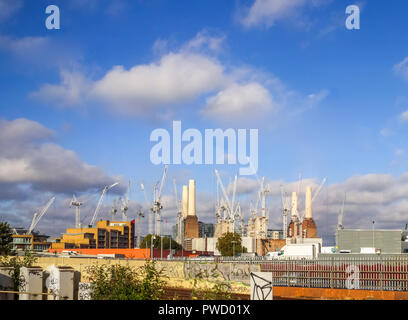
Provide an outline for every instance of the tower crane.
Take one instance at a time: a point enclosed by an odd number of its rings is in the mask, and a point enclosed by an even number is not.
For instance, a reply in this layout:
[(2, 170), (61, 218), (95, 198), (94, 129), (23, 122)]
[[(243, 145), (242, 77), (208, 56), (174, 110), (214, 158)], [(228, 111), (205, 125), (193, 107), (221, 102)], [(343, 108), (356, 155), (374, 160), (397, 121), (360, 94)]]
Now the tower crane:
[(144, 218), (144, 215), (142, 211), (142, 208), (140, 207), (137, 214), (137, 248), (140, 248), (140, 244), (141, 244), (140, 240), (141, 232), (141, 218)]
[(83, 205), (83, 202), (78, 201), (78, 200), (74, 194), (72, 199), (70, 203), (70, 208), (73, 206), (75, 206), (76, 215), (75, 216), (75, 227), (77, 228), (81, 228), (80, 213), (80, 206)]
[(346, 194), (345, 192), (344, 196), (341, 210), (339, 211), (338, 220), (338, 225), (337, 229), (340, 230), (344, 229), (343, 228), (343, 221), (344, 209), (346, 198)]
[(322, 181), (318, 188), (314, 194), (312, 198), (312, 204), (314, 200), (316, 197), (317, 199), (317, 197), (319, 194), (323, 186), (327, 179), (327, 177), (325, 177)]
[(105, 195), (107, 192), (107, 191), (111, 189), (119, 184), (119, 182), (117, 182), (109, 186), (105, 186), (102, 191), (102, 193), (97, 205), (96, 209), (95, 210), (92, 218), (89, 225), (91, 228), (95, 222), (101, 206)]
[[(148, 216), (148, 234), (153, 234), (153, 218), (152, 214), (153, 214), (151, 210), (149, 209)], [(148, 209), (150, 205), (149, 206), (149, 202), (147, 198), (145, 187), (143, 183), (140, 183), (141, 189), (143, 192), (146, 205), (146, 206)]]
[(175, 179), (173, 180), (175, 196), (177, 211), (177, 239), (178, 243), (184, 243), (184, 239), (183, 223), (183, 219), (182, 212), (181, 203), (178, 199), (178, 195), (176, 181)]
[(286, 193), (284, 190), (283, 186), (282, 185), (280, 186), (281, 192), (281, 196), (283, 215), (283, 238), (286, 239), (287, 237), (287, 217), (289, 210), (289, 198), (288, 198)]
[(39, 214), (35, 213), (34, 214), (33, 219), (29, 228), (28, 227), (27, 235), (31, 234), (41, 219), (45, 214), (49, 208), (55, 200), (55, 196), (51, 198), (40, 212)]
[(111, 217), (112, 221), (114, 221), (118, 210), (117, 207), (117, 200), (115, 200), (117, 199), (113, 200), (113, 202), (111, 210)]
[(155, 232), (155, 234), (160, 236), (161, 234), (161, 223), (160, 225), (161, 219), (160, 212), (163, 207), (161, 202), (161, 198), (164, 185), (167, 173), (168, 168), (167, 164), (164, 169), (161, 181), (159, 187), (155, 186), (154, 188), (153, 195), (153, 202), (151, 210), (153, 213), (156, 219)]
[(127, 194), (125, 199), (120, 198), (121, 202), (121, 207), (122, 217), (122, 221), (126, 221), (127, 219), (127, 212), (129, 203), (130, 189), (131, 183), (129, 180)]

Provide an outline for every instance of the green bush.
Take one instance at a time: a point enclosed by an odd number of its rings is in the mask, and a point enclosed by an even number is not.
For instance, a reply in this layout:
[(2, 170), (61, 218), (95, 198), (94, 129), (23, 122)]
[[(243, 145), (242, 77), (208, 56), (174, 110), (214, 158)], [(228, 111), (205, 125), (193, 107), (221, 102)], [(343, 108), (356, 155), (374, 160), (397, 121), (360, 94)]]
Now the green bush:
[(142, 267), (137, 268), (133, 268), (129, 266), (116, 265), (94, 265), (87, 268), (91, 285), (91, 300), (159, 300), (163, 294), (163, 288), (165, 284), (164, 276), (162, 271), (156, 268), (155, 262), (151, 261), (146, 261)]

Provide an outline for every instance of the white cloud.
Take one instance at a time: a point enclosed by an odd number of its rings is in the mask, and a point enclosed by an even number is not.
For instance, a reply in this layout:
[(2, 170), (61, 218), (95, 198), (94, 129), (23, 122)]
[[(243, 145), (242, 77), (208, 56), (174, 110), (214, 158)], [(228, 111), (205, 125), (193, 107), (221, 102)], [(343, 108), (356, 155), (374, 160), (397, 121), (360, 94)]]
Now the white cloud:
[(49, 45), (49, 40), (45, 37), (34, 37), (30, 36), (19, 38), (15, 38), (8, 36), (0, 35), (0, 49), (4, 49), (9, 51), (18, 56), (24, 56), (30, 54), (41, 52)]
[(407, 110), (403, 112), (402, 112), (399, 117), (400, 120), (404, 121), (408, 121), (408, 110)]
[(49, 140), (53, 137), (53, 132), (36, 122), (25, 119), (17, 119), (12, 121), (0, 120), (0, 161), (0, 184), (5, 184), (11, 186), (29, 185), (34, 190), (41, 190), (56, 193), (62, 193), (81, 192), (96, 188), (100, 188), (107, 184), (112, 182), (113, 178), (105, 174), (100, 168), (88, 164), (82, 161), (74, 151), (67, 150)]
[(249, 10), (247, 16), (242, 19), (241, 22), (245, 27), (250, 27), (263, 24), (269, 27), (275, 24), (277, 20), (290, 16), (294, 11), (306, 4), (306, 0), (256, 0)]
[(408, 58), (407, 56), (404, 60), (399, 63), (395, 65), (394, 64), (393, 70), (395, 73), (403, 77), (408, 80)]
[(125, 70), (122, 66), (117, 66), (112, 69), (100, 80), (95, 82), (91, 95), (97, 99), (109, 102), (118, 111), (125, 114), (130, 114), (137, 115), (145, 113), (147, 107), (156, 107), (164, 105), (171, 105), (186, 102), (198, 97), (202, 94), (216, 89), (223, 85), (225, 79), (223, 66), (216, 60), (204, 55), (188, 53), (169, 53), (161, 58), (159, 62), (148, 65), (139, 65), (134, 67), (129, 70)]
[[(99, 79), (95, 80), (86, 77), (82, 72), (61, 71), (61, 84), (46, 84), (30, 95), (42, 101), (64, 106), (84, 106), (86, 102), (96, 102), (114, 113), (151, 118), (167, 118), (187, 103), (196, 104), (202, 98), (206, 98), (206, 104), (201, 113), (205, 117), (222, 121), (236, 122), (252, 119), (264, 119), (273, 112), (288, 109), (297, 114), (320, 103), (328, 95), (327, 90), (307, 96), (303, 96), (286, 88), (278, 78), (250, 67), (232, 66), (223, 62), (213, 54), (220, 51), (224, 40), (224, 36), (212, 36), (203, 31), (179, 49), (162, 55), (158, 60), (149, 64), (136, 65), (128, 69), (122, 66), (115, 66)], [(168, 46), (162, 39), (154, 44), (154, 51), (161, 52)]]
[(58, 106), (71, 106), (75, 105), (80, 104), (85, 100), (90, 89), (91, 83), (82, 73), (78, 72), (70, 72), (63, 70), (60, 74), (61, 80), (61, 84), (57, 85), (47, 84), (43, 85), (38, 91), (31, 93), (31, 97), (38, 100), (52, 103)]
[(221, 51), (223, 44), (224, 43), (226, 38), (225, 35), (214, 36), (209, 33), (209, 32), (205, 30), (200, 32), (195, 36), (195, 37), (184, 45), (182, 49), (183, 50), (190, 52), (190, 51), (208, 49), (214, 52), (218, 52)]
[(306, 0), (255, 0), (251, 7), (245, 10), (245, 15), (239, 21), (246, 27), (264, 26), (268, 28), (285, 19), (297, 17), (296, 18), (295, 22), (298, 23), (303, 19), (299, 18), (304, 7), (308, 6), (315, 7), (319, 7), (328, 3), (332, 0), (314, 0), (310, 1)]
[(216, 95), (207, 99), (203, 112), (205, 116), (216, 119), (220, 118), (234, 120), (237, 118), (241, 119), (243, 118), (247, 121), (253, 118), (257, 118), (261, 117), (265, 114), (274, 110), (274, 104), (273, 99), (269, 91), (264, 87), (261, 84), (252, 82), (247, 84), (240, 85), (235, 83), (217, 93)]

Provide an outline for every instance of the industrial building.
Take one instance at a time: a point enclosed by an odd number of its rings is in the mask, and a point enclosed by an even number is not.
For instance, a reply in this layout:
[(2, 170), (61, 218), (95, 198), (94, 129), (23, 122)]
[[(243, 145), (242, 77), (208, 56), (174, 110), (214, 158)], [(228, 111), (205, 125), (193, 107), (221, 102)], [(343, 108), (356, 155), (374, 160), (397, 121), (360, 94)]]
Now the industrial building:
[(52, 243), (48, 241), (49, 236), (41, 234), (38, 232), (33, 231), (29, 233), (27, 229), (19, 228), (13, 228), (12, 243), (12, 250), (33, 251), (45, 251), (49, 249)]
[(390, 254), (394, 254), (407, 252), (408, 246), (408, 242), (404, 240), (406, 232), (401, 230), (359, 229), (339, 229), (336, 233), (336, 252), (364, 253), (365, 248), (373, 248), (373, 253)]
[(135, 247), (135, 220), (129, 221), (116, 221), (102, 220), (97, 222), (97, 227), (79, 228), (68, 228), (61, 238), (57, 238), (55, 243), (52, 243), (51, 249), (111, 249), (115, 248), (120, 249), (130, 249)]

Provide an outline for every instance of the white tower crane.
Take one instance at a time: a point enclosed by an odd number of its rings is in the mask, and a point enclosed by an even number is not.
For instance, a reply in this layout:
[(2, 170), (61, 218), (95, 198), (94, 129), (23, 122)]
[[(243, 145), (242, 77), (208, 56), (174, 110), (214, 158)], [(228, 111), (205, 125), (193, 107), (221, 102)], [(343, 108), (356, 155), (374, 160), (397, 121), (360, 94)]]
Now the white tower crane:
[(113, 202), (111, 210), (111, 220), (114, 221), (118, 210), (117, 205), (117, 200), (115, 200), (117, 199), (113, 200)]
[(160, 236), (161, 234), (161, 218), (160, 214), (161, 210), (163, 207), (161, 202), (161, 198), (165, 180), (167, 175), (168, 165), (165, 166), (159, 188), (156, 184), (155, 188), (154, 186), (153, 198), (153, 202), (152, 207), (151, 209), (156, 219), (155, 232), (155, 234)]
[(327, 179), (327, 177), (325, 177), (322, 181), (318, 188), (314, 194), (312, 198), (312, 204), (314, 200), (316, 197), (317, 199), (317, 197), (319, 194), (323, 186)]
[[(234, 211), (230, 201), (227, 193), (225, 189), (219, 174), (217, 170), (215, 168), (215, 173), (219, 183), (224, 198), (222, 202), (221, 201), (221, 205), (220, 209), (224, 212), (224, 220), (229, 220), (229, 222), (232, 222), (232, 226), (234, 230), (234, 227)], [(233, 230), (230, 232), (234, 232), (235, 231)]]
[(146, 208), (149, 208), (148, 215), (148, 234), (153, 234), (153, 214), (149, 207), (149, 202), (147, 198), (145, 187), (143, 183), (140, 183), (141, 189), (143, 192), (146, 205)]
[(141, 209), (143, 208), (140, 208), (137, 214), (137, 244), (137, 248), (140, 248), (141, 241), (141, 218), (144, 218), (144, 215)]
[(121, 207), (122, 217), (122, 221), (126, 221), (127, 219), (127, 214), (129, 202), (130, 190), (131, 183), (129, 180), (127, 194), (125, 199), (122, 199), (121, 197)]
[(177, 242), (180, 243), (184, 243), (184, 236), (183, 223), (183, 219), (182, 212), (181, 203), (178, 199), (178, 195), (176, 181), (175, 179), (173, 180), (175, 196), (177, 211)]
[(289, 203), (289, 199), (286, 192), (285, 193), (284, 189), (282, 185), (280, 186), (281, 190), (281, 196), (283, 215), (283, 238), (286, 239), (287, 237), (287, 217), (289, 210), (290, 212)]
[(45, 214), (49, 208), (55, 200), (55, 197), (52, 197), (47, 203), (44, 208), (43, 208), (39, 214), (35, 213), (34, 212), (34, 216), (30, 226), (27, 232), (28, 236), (33, 231), (41, 219)]
[(109, 186), (106, 186), (103, 188), (101, 196), (98, 202), (97, 206), (95, 210), (92, 218), (89, 225), (91, 228), (95, 222), (101, 206), (103, 201), (103, 199), (108, 190), (109, 190), (114, 187), (118, 185), (120, 183), (118, 182), (115, 183)]
[(76, 215), (75, 222), (75, 227), (77, 228), (81, 228), (80, 213), (80, 206), (84, 203), (79, 201), (78, 200), (74, 194), (72, 199), (70, 203), (70, 208), (73, 206), (75, 206)]
[(344, 209), (346, 198), (346, 193), (344, 193), (344, 197), (341, 210), (339, 211), (338, 220), (338, 225), (337, 229), (340, 230), (344, 229), (343, 228), (343, 221)]

